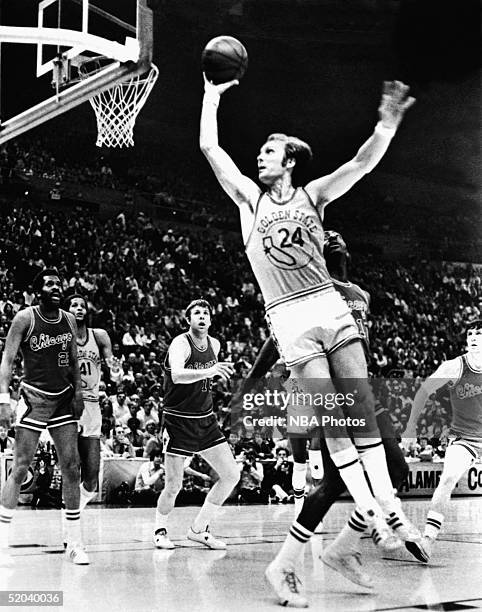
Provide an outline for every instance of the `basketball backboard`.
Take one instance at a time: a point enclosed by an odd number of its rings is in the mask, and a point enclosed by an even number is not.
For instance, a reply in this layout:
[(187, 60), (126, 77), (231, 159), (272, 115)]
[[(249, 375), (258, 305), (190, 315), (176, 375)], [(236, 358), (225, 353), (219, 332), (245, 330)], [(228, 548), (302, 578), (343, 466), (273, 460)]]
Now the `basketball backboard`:
[[(0, 35), (2, 80), (0, 144), (68, 110), (134, 76), (146, 73), (151, 67), (153, 41), (153, 16), (149, 0), (37, 0), (25, 6), (13, 1), (2, 4), (0, 18)], [(102, 69), (81, 79), (78, 69), (85, 61), (100, 55), (109, 59), (102, 63)], [(8, 95), (18, 82), (33, 90), (31, 98), (35, 103), (30, 105), (27, 99), (26, 108), (18, 108), (19, 98)]]

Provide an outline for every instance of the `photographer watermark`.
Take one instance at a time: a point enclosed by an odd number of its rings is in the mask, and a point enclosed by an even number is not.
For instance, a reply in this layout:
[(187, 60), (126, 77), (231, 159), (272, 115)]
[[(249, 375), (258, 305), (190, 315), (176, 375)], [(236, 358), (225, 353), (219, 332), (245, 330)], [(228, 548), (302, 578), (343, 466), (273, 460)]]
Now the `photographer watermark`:
[(276, 376), (277, 370), (265, 379), (250, 379), (243, 381), (231, 404), (231, 425), (247, 432), (264, 428), (273, 436), (295, 436), (308, 437), (312, 434), (318, 435), (314, 430), (318, 429), (326, 437), (344, 437), (351, 436), (371, 438), (379, 436), (378, 421), (382, 412), (391, 424), (393, 432), (388, 434), (396, 438), (403, 432), (410, 414), (411, 403), (421, 381), (410, 377), (345, 379), (293, 379), (286, 373)]

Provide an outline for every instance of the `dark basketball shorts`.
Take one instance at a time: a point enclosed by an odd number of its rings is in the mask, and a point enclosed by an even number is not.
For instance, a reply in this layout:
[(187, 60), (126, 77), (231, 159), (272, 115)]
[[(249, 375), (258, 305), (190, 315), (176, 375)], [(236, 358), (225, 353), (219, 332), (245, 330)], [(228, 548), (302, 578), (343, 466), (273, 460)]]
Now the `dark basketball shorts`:
[(72, 403), (74, 392), (73, 387), (69, 386), (64, 390), (58, 393), (50, 393), (42, 391), (23, 382), (21, 386), (20, 398), (17, 407), (17, 419), (16, 423), (17, 427), (21, 427), (35, 431), (41, 432), (45, 429), (53, 429), (70, 423), (77, 424), (78, 420), (74, 417)]
[(166, 453), (181, 456), (190, 457), (195, 454), (201, 452), (225, 442), (226, 438), (220, 429), (215, 416), (212, 412), (204, 417), (192, 417), (176, 416), (164, 413), (163, 416), (162, 426), (167, 442)]

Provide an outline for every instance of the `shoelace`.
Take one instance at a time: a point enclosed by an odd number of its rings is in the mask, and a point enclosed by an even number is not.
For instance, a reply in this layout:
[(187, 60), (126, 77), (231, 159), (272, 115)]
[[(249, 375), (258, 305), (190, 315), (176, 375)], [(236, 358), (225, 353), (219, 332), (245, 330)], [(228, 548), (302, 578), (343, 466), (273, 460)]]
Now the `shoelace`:
[(301, 584), (300, 580), (296, 575), (294, 571), (286, 571), (284, 572), (285, 576), (285, 580), (289, 588), (292, 593), (299, 594), (298, 586), (298, 583)]

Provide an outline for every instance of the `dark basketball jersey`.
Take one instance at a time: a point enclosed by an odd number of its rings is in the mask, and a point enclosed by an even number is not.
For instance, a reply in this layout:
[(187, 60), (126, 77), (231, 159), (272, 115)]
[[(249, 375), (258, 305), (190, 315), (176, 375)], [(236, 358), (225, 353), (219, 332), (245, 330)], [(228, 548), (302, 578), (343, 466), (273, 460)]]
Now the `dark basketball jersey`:
[(368, 356), (369, 348), (369, 329), (368, 324), (369, 302), (369, 297), (368, 293), (364, 291), (357, 285), (350, 282), (344, 282), (332, 279), (335, 288), (339, 293), (350, 309), (355, 320), (360, 334), (365, 352)]
[[(164, 413), (174, 416), (204, 416), (211, 413), (213, 404), (211, 390), (211, 379), (205, 379), (192, 383), (185, 384), (173, 383), (169, 363), (169, 350), (165, 360), (164, 399)], [(212, 367), (217, 361), (216, 356), (209, 335), (207, 339), (207, 347), (203, 352), (196, 347), (189, 333), (184, 334), (189, 343), (191, 352), (185, 363), (185, 368), (198, 370)]]
[(42, 315), (38, 306), (29, 307), (31, 322), (27, 334), (20, 346), (24, 362), (24, 371), (23, 382), (45, 392), (52, 393), (59, 393), (72, 384), (71, 375), (70, 345), (74, 340), (74, 331), (70, 323), (66, 312), (60, 309), (58, 318), (54, 320), (47, 319)]
[(478, 371), (471, 368), (467, 360), (467, 355), (463, 355), (459, 358), (461, 361), (461, 373), (459, 378), (453, 385), (449, 385), (450, 396), (452, 407), (452, 416), (451, 431), (454, 435), (463, 437), (469, 440), (481, 441), (482, 437), (482, 371)]

